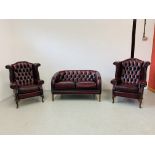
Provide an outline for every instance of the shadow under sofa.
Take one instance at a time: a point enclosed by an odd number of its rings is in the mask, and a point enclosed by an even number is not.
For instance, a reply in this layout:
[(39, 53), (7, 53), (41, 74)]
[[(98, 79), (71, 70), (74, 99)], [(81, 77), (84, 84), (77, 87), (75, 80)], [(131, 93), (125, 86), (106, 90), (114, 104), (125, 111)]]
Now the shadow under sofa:
[(101, 77), (99, 72), (94, 70), (64, 70), (55, 73), (51, 80), (51, 87), (52, 99), (54, 102), (54, 94), (98, 94), (99, 96), (99, 101), (101, 101), (101, 87), (102, 89), (101, 82)]

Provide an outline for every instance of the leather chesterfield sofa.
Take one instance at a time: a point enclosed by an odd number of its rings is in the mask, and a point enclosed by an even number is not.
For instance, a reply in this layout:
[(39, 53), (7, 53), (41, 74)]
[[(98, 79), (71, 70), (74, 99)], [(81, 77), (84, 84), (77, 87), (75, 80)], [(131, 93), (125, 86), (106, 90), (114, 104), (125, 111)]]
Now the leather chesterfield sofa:
[(98, 71), (90, 70), (62, 70), (64, 71), (60, 71), (54, 74), (53, 78), (52, 76), (51, 85), (52, 99), (54, 102), (54, 94), (98, 94), (99, 96), (99, 102), (101, 99), (101, 77), (99, 72)]

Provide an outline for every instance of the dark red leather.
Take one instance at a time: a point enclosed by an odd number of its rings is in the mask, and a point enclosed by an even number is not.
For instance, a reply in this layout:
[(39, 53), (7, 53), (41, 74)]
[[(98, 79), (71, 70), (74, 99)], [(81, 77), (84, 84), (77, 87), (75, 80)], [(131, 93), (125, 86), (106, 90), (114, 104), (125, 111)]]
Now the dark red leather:
[(22, 62), (14, 64), (13, 63), (12, 67), (14, 71), (14, 77), (16, 84), (21, 86), (32, 85), (34, 84), (34, 78), (33, 69), (33, 65), (30, 63), (25, 62)]
[(9, 69), (10, 77), (10, 88), (16, 90), (14, 91), (15, 93), (16, 101), (18, 101), (20, 99), (36, 96), (42, 96), (43, 99), (43, 93), (42, 84), (45, 82), (42, 80), (40, 80), (38, 69), (38, 67), (41, 65), (38, 63), (30, 63), (25, 61), (21, 61), (11, 65), (7, 65), (6, 68)]
[(122, 84), (122, 83), (118, 85), (115, 85), (115, 90), (122, 92), (134, 93), (138, 93), (138, 87), (136, 85), (130, 84)]
[(66, 89), (67, 90), (71, 89), (75, 89), (75, 83), (71, 81), (61, 81), (63, 82), (59, 82), (55, 83), (55, 89), (62, 90)]
[(96, 83), (94, 82), (89, 82), (85, 81), (87, 82), (77, 82), (76, 84), (76, 88), (81, 89), (96, 89)]
[(36, 85), (27, 85), (29, 86), (25, 86), (19, 87), (18, 91), (19, 89), (19, 93), (23, 94), (27, 93), (36, 92), (34, 91), (39, 91), (40, 89), (40, 87)]
[(113, 85), (113, 99), (115, 96), (119, 96), (133, 98), (142, 100), (143, 98), (143, 91), (145, 86), (147, 85), (146, 78), (147, 69), (150, 64), (150, 62), (145, 62), (136, 58), (132, 58), (117, 62), (112, 63), (116, 66), (115, 78), (111, 82)]
[(141, 73), (143, 62), (137, 59), (129, 59), (127, 60), (122, 62), (122, 68), (121, 79), (122, 83), (131, 84), (138, 84), (141, 77), (139, 76), (142, 76)]
[(59, 78), (58, 76), (57, 81), (72, 81), (76, 82), (85, 81), (96, 81), (96, 71), (84, 70), (68, 70), (64, 71), (61, 71), (59, 74)]
[(69, 94), (67, 93), (74, 94), (101, 94), (101, 77), (98, 71), (90, 70), (63, 70), (65, 71), (60, 71), (54, 74), (51, 81), (51, 90), (53, 94)]

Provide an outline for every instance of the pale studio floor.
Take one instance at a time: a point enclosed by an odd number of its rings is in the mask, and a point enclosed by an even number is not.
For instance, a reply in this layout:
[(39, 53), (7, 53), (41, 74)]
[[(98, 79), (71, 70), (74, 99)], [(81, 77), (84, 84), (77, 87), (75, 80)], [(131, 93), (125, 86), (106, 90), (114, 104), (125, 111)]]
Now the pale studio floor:
[(21, 100), (19, 105), (19, 109), (16, 109), (16, 106), (14, 102), (14, 98), (12, 97), (9, 98), (0, 103), (0, 134), (60, 134), (125, 134), (155, 134), (155, 94), (145, 89), (143, 104), (142, 103), (143, 108), (141, 109), (138, 108), (138, 101), (131, 99), (116, 97), (115, 104), (112, 104), (111, 99), (111, 91), (105, 90), (102, 94), (102, 101), (100, 102), (94, 97), (91, 95), (65, 95), (63, 96), (57, 95), (54, 102), (51, 101), (51, 96), (50, 91), (45, 91), (45, 101), (43, 104), (40, 97), (30, 98), (32, 99)]

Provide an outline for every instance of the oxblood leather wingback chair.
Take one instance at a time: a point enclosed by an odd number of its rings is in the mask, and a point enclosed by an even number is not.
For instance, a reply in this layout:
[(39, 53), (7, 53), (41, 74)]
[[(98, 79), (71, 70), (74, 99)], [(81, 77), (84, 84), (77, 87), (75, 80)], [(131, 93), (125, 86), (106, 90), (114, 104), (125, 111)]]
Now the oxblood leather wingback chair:
[(116, 67), (115, 78), (111, 82), (113, 85), (112, 96), (113, 102), (114, 104), (114, 97), (117, 96), (132, 98), (140, 100), (139, 101), (139, 108), (141, 108), (141, 103), (142, 103), (144, 87), (147, 85), (146, 78), (147, 68), (150, 64), (150, 62), (145, 62), (141, 60), (135, 58), (131, 58), (123, 61), (113, 63)]
[(43, 92), (42, 85), (44, 82), (43, 80), (40, 80), (38, 69), (38, 67), (41, 65), (38, 63), (31, 63), (24, 61), (20, 61), (22, 62), (16, 62), (16, 63), (11, 65), (7, 65), (6, 68), (9, 69), (10, 77), (10, 88), (14, 90), (15, 95), (15, 99), (17, 107), (18, 109), (18, 101), (21, 99), (37, 96), (41, 96), (42, 98), (42, 103), (44, 98)]

